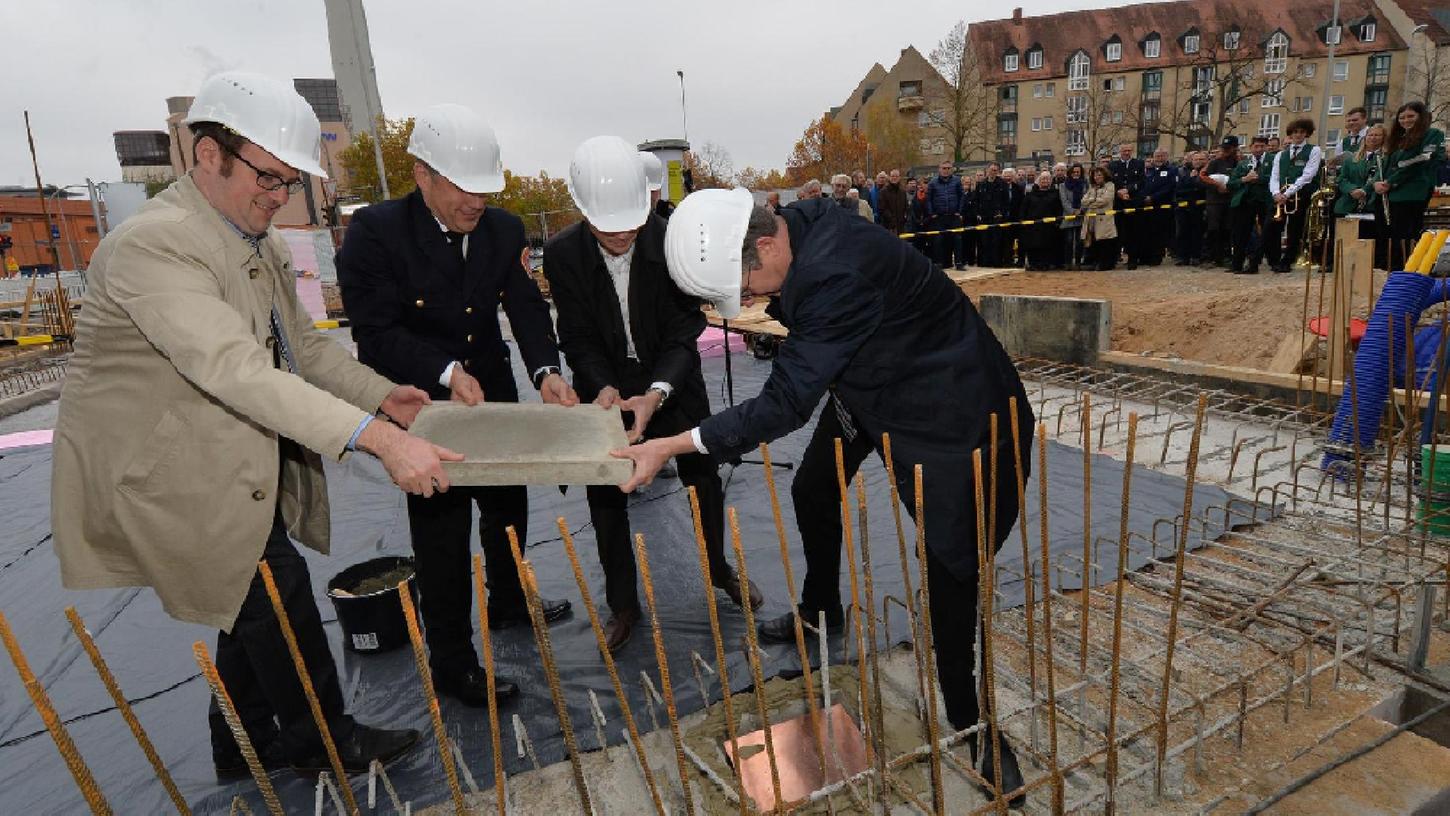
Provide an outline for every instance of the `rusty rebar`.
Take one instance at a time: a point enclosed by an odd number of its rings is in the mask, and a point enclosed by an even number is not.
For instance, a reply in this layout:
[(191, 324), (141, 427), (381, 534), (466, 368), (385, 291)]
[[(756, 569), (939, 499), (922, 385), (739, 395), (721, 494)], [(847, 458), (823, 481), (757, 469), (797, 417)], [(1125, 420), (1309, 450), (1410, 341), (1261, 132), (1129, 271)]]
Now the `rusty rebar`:
[[(587, 612), (593, 632), (626, 725), (627, 730), (641, 767), (651, 800), (657, 812), (663, 816), (666, 812), (645, 752), (644, 747), (613, 657), (608, 648), (605, 634), (575, 548), (573, 537), (564, 518), (559, 516), (556, 521), (566, 553), (581, 594), (581, 600)], [(605, 744), (601, 738), (601, 748)]]
[(86, 653), (107, 691), (167, 793), (178, 813), (188, 816), (191, 812), (147, 734), (142, 726), (99, 650), (96, 643), (73, 606), (64, 609), (73, 631)]
[(473, 573), (475, 600), (478, 610), (486, 684), (487, 706), (498, 812), (502, 816), (507, 812), (506, 776), (502, 759), (502, 738), (496, 694), (496, 681), (493, 649), (488, 617), (482, 556), (476, 553), (473, 557)]
[[(263, 559), (258, 565), (258, 572), (262, 579), (297, 674), (314, 723), (318, 731), (340, 790), (350, 813), (356, 814), (360, 812), (314, 687), (288, 615), (268, 563)], [(407, 594), (408, 589), (405, 582), (399, 588), (400, 593)]]
[(834, 441), (834, 448), (838, 486), (841, 507), (844, 548), (847, 558), (851, 592), (850, 619), (854, 624), (858, 670), (858, 701), (862, 723), (869, 727), (870, 711), (866, 678), (866, 662), (864, 632), (856, 556), (850, 516), (850, 496), (845, 475), (843, 447), (842, 441), (838, 436)]
[[(888, 478), (890, 499), (897, 536), (900, 565), (903, 580), (903, 595), (907, 607), (908, 619), (913, 642), (919, 642), (920, 610), (917, 606), (910, 573), (908, 554), (901, 515), (900, 493), (895, 470), (889, 433), (882, 433), (882, 456)], [(925, 669), (920, 649), (913, 649), (913, 655), (916, 665), (919, 706), (925, 707)], [(887, 637), (891, 636), (888, 630)]]
[[(692, 512), (699, 567), (702, 575), (709, 623), (715, 650), (717, 676), (722, 692), (722, 701), (726, 722), (727, 736), (733, 757), (740, 757), (737, 735), (738, 722), (735, 715), (714, 587), (711, 580), (707, 546), (703, 530), (702, 519), (697, 492), (694, 486), (690, 486), (687, 491)], [(747, 798), (744, 789), (739, 759), (732, 763), (732, 774), (741, 816), (746, 816), (748, 812)], [(748, 585), (742, 584), (742, 598), (749, 604)]]
[[(1024, 606), (1030, 699), (1035, 705), (1037, 698), (1036, 655), (1034, 617), (1034, 588), (1026, 518), (1025, 479), (1023, 471), (1020, 422), (1017, 399), (1013, 396), (1009, 398), (1009, 421), (1011, 425), (1017, 507), (1023, 516), (1018, 523), (1022, 555), (1024, 596)], [(1037, 715), (1034, 707), (1032, 718), (1033, 747), (1036, 749)]]
[[(987, 538), (989, 513), (985, 506), (981, 448), (973, 449), (972, 457), (979, 581), (979, 600), (982, 648), (981, 663), (985, 699), (979, 709), (984, 712), (987, 733), (993, 758), (993, 775), (989, 782), (993, 799), (1000, 813), (1007, 813), (1007, 802), (1002, 794), (1001, 738), (996, 719), (992, 645), (990, 631), (993, 619), (994, 561), (990, 553), (994, 548)], [(992, 413), (991, 427), (996, 432), (996, 414)], [(984, 750), (981, 754), (985, 760), (986, 754)]]
[[(872, 572), (868, 530), (868, 517), (864, 475), (858, 471), (856, 481), (860, 546), (866, 601), (865, 617), (868, 628), (867, 648), (871, 674), (875, 717), (871, 724), (872, 737), (876, 747), (878, 769), (880, 773), (876, 787), (878, 803), (884, 808), (886, 791), (885, 762), (886, 743), (884, 735), (883, 700), (881, 688), (879, 658), (877, 650), (874, 583)], [(863, 675), (862, 684), (866, 681)]]
[[(684, 746), (669, 667), (664, 645), (663, 633), (659, 623), (651, 572), (643, 534), (635, 534), (635, 547), (640, 577), (646, 599), (662, 690), (687, 814), (691, 816), (696, 812), (688, 777), (688, 763), (684, 753)], [(741, 759), (733, 736), (734, 730), (733, 723), (731, 729), (734, 764), (738, 769)], [(707, 591), (714, 592), (707, 581)], [(757, 688), (757, 695), (764, 690)], [(742, 809), (746, 806), (742, 797)], [(746, 606), (750, 605), (746, 597)]]
[(441, 712), (428, 663), (423, 639), (407, 582), (403, 580), (397, 587), (404, 617), (437, 745), (443, 764), (455, 812), (459, 816), (466, 816), (468, 810), (464, 801), (457, 772), (442, 719)]
[(745, 636), (748, 658), (747, 662), (755, 687), (755, 699), (758, 716), (760, 720), (771, 778), (775, 807), (785, 805), (781, 790), (780, 776), (772, 730), (765, 701), (765, 685), (756, 635), (753, 608), (749, 598), (749, 575), (740, 535), (736, 509), (732, 507), (727, 510), (733, 552), (736, 559), (737, 578), (742, 588), (742, 608), (745, 618)]
[(1115, 799), (1118, 765), (1118, 749), (1116, 741), (1117, 716), (1119, 699), (1123, 604), (1126, 581), (1126, 570), (1128, 555), (1129, 512), (1132, 473), (1134, 467), (1138, 414), (1129, 414), (1120, 511), (1120, 526), (1117, 571), (1114, 602), (1112, 653), (1110, 667), (1110, 695), (1106, 737), (1108, 753), (1105, 767), (1106, 787), (1105, 814), (1111, 816), (1115, 811)]
[[(193, 644), (193, 653), (203, 676), (206, 680), (226, 724), (235, 741), (267, 807), (272, 816), (285, 816), (285, 812), (280, 802), (263, 765), (258, 757), (233, 703), (203, 642), (198, 641)], [(5, 626), (3, 614), (0, 614), (0, 635), (6, 636), (8, 645), (8, 630)], [(94, 811), (98, 813), (110, 813), (107, 809)], [(42, 711), (43, 716), (48, 707)]]
[(1052, 629), (1052, 595), (1050, 569), (1050, 535), (1048, 521), (1047, 433), (1046, 425), (1040, 422), (1037, 427), (1038, 457), (1041, 567), (1043, 618), (1043, 640), (1045, 648), (1049, 738), (1049, 768), (1052, 778), (1052, 811), (1055, 816), (1060, 816), (1064, 811), (1064, 782), (1058, 759), (1058, 747), (1054, 644)]
[(1166, 639), (1166, 651), (1158, 714), (1154, 782), (1155, 796), (1162, 797), (1163, 773), (1167, 745), (1168, 709), (1172, 678), (1172, 668), (1182, 596), (1185, 554), (1189, 532), (1196, 475), (1196, 469), (1207, 403), (1207, 393), (1199, 393), (1194, 429), (1190, 444), (1185, 477), (1184, 522), (1180, 527), (1175, 558), (1175, 574)]
[[(1089, 623), (1091, 607), (1089, 600), (1091, 583), (1092, 509), (1092, 479), (1091, 412), (1090, 395), (1084, 391), (1082, 402), (1083, 492), (1082, 543), (1083, 547), (1081, 565), (1082, 593), (1080, 601), (1079, 640), (1079, 658), (1078, 665), (1080, 677), (1087, 675)], [(1085, 687), (1079, 699), (1080, 716), (1086, 704)]]
[(942, 754), (936, 694), (936, 671), (932, 625), (930, 617), (930, 596), (925, 538), (923, 487), (923, 467), (918, 463), (914, 468), (914, 495), (916, 534), (916, 544), (919, 572), (919, 585), (922, 598), (921, 627), (924, 641), (921, 646), (927, 665), (927, 712), (930, 753), (929, 771), (933, 790), (933, 812), (939, 816), (945, 813), (944, 794), (942, 771)]

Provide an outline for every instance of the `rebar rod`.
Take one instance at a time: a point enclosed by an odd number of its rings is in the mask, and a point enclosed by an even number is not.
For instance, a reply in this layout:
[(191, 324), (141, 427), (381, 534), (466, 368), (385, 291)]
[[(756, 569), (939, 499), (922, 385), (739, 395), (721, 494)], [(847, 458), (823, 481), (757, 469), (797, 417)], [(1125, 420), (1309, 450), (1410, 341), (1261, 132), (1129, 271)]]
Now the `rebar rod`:
[[(973, 450), (972, 458), (979, 582), (979, 612), (982, 649), (981, 660), (982, 682), (985, 699), (979, 709), (985, 712), (986, 730), (993, 759), (993, 773), (988, 788), (1001, 814), (1007, 813), (1007, 800), (1003, 797), (1001, 736), (996, 715), (996, 703), (991, 632), (993, 617), (992, 603), (994, 586), (993, 553), (995, 548), (988, 538), (988, 514), (984, 493), (982, 451), (978, 448)], [(996, 413), (991, 414), (992, 444), (995, 449)], [(981, 754), (985, 762), (986, 751)]]
[(749, 577), (748, 568), (742, 545), (736, 509), (732, 507), (727, 510), (732, 546), (736, 560), (737, 577), (742, 588), (742, 608), (745, 618), (745, 630), (747, 649), (747, 661), (754, 685), (757, 714), (760, 720), (769, 768), (775, 808), (785, 803), (781, 791), (780, 775), (772, 728), (765, 701), (765, 689), (763, 672), (756, 636), (753, 608), (749, 598)]
[(1046, 426), (1040, 422), (1037, 427), (1037, 437), (1039, 484), (1039, 519), (1041, 562), (1043, 618), (1043, 633), (1045, 648), (1049, 736), (1049, 768), (1052, 779), (1051, 808), (1054, 816), (1060, 816), (1064, 811), (1064, 782), (1058, 759), (1058, 745), (1054, 647), (1053, 647), (1050, 562), (1050, 537), (1048, 521), (1048, 490)]
[(456, 816), (466, 816), (468, 810), (464, 801), (456, 767), (448, 747), (448, 738), (441, 716), (441, 712), (428, 663), (423, 639), (407, 582), (405, 579), (396, 586), (419, 674), (420, 682), (427, 706), (438, 749), (444, 768)]
[(943, 786), (936, 681), (936, 665), (931, 617), (930, 594), (925, 537), (923, 465), (916, 464), (913, 471), (913, 491), (916, 531), (916, 545), (919, 573), (919, 585), (922, 597), (920, 619), (924, 642), (921, 647), (927, 666), (926, 676), (927, 686), (927, 713), (930, 756), (929, 772), (932, 784), (933, 811), (936, 816), (942, 816), (945, 812), (945, 792)]
[[(670, 672), (665, 650), (663, 632), (659, 624), (658, 614), (648, 556), (643, 534), (635, 534), (635, 550), (648, 610), (663, 694), (687, 813), (691, 816), (695, 813), (694, 798), (689, 784), (687, 763)], [(738, 771), (741, 758), (733, 741), (733, 725), (731, 731), (735, 765)], [(712, 591), (707, 579), (707, 591)], [(724, 678), (722, 661), (722, 683)], [(742, 811), (744, 807), (744, 800), (742, 796)], [(745, 601), (748, 607), (748, 594)]]
[[(856, 481), (860, 550), (866, 602), (865, 619), (868, 626), (867, 646), (874, 702), (874, 719), (870, 722), (871, 733), (876, 750), (878, 767), (882, 781), (886, 780), (884, 764), (886, 749), (879, 657), (877, 648), (874, 583), (872, 570), (868, 528), (868, 514), (864, 475), (858, 470)], [(884, 809), (886, 805), (887, 784), (877, 784), (876, 788), (878, 804)], [(863, 675), (860, 682), (865, 685), (866, 679)]]
[(481, 554), (474, 554), (472, 561), (475, 601), (478, 611), (486, 685), (487, 705), (494, 776), (495, 793), (499, 816), (505, 816), (507, 809), (506, 774), (503, 765), (501, 725), (496, 694), (496, 684), (495, 665), (485, 592), (484, 567)]
[[(193, 653), (203, 676), (206, 680), (226, 724), (272, 816), (285, 816), (285, 812), (271, 783), (270, 779), (255, 750), (215, 665), (211, 659), (204, 643), (198, 640), (193, 646)], [(10, 641), (3, 614), (0, 614), (0, 636), (4, 636), (8, 645)], [(93, 807), (95, 813), (110, 813), (109, 809), (97, 810)], [(48, 708), (48, 703), (46, 708), (42, 709), (43, 718)]]
[(1128, 537), (1131, 479), (1134, 468), (1138, 414), (1129, 413), (1128, 432), (1124, 462), (1120, 514), (1119, 541), (1114, 599), (1112, 653), (1110, 675), (1109, 709), (1107, 724), (1107, 746), (1108, 752), (1105, 770), (1107, 794), (1104, 814), (1111, 816), (1115, 813), (1118, 755), (1116, 740), (1122, 636), (1123, 603), (1126, 580), (1125, 576), (1128, 554)]

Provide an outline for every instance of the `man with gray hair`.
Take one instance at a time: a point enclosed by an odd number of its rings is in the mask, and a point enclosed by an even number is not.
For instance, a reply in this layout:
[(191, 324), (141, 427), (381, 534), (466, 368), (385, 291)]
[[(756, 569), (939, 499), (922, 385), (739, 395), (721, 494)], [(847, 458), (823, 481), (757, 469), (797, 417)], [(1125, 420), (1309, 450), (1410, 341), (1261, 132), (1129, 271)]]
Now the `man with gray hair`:
[(803, 200), (822, 198), (822, 183), (816, 179), (811, 179), (804, 183), (798, 191), (798, 199)]
[[(685, 199), (670, 222), (665, 241), (670, 274), (682, 291), (711, 301), (724, 317), (733, 318), (751, 296), (778, 297), (771, 310), (791, 334), (759, 395), (703, 420), (696, 429), (613, 452), (634, 461), (634, 475), (623, 487), (627, 492), (649, 483), (668, 457), (697, 451), (723, 462), (802, 427), (825, 397), (816, 430), (796, 470), (791, 492), (808, 567), (799, 609), (759, 624), (760, 635), (770, 642), (793, 642), (798, 618), (813, 623), (824, 613), (827, 629), (838, 633), (845, 626), (839, 587), (842, 524), (834, 446), (841, 439), (848, 481), (872, 451), (884, 456), (883, 435), (890, 434), (893, 465), (903, 501), (911, 509), (916, 498), (915, 465), (922, 465), (927, 580), (937, 665), (950, 724), (962, 730), (978, 721), (979, 702), (973, 676), (978, 566), (978, 513), (991, 513), (996, 522), (989, 546), (1000, 549), (1018, 516), (1017, 461), (1029, 466), (1034, 415), (1012, 362), (967, 296), (925, 256), (888, 232), (848, 216), (829, 202), (801, 202), (776, 214), (756, 205), (746, 190), (704, 190)], [(1013, 800), (1021, 801), (1022, 776), (1010, 746), (998, 731), (996, 743), (988, 740), (982, 774)], [(977, 482), (973, 461), (998, 463), (993, 484)], [(1015, 399), (1018, 427), (1015, 434), (1008, 416)], [(979, 508), (974, 495), (991, 496), (992, 505)], [(975, 759), (977, 740), (969, 740)]]
[(849, 194), (853, 189), (850, 176), (845, 174), (837, 174), (831, 177), (831, 199), (839, 206), (853, 213), (858, 211), (855, 201), (850, 200)]

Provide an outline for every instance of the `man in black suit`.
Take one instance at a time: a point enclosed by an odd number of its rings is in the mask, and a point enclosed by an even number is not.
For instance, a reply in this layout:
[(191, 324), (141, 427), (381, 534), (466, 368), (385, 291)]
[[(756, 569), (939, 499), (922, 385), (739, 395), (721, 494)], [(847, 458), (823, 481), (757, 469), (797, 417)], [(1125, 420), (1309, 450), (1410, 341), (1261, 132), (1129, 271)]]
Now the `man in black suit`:
[[(979, 701), (973, 679), (979, 543), (977, 491), (995, 498), (991, 547), (1001, 548), (1019, 512), (1014, 484), (1018, 451), (1027, 477), (1034, 419), (1027, 396), (1012, 362), (967, 296), (927, 258), (879, 227), (849, 216), (828, 202), (799, 202), (775, 214), (754, 205), (745, 191), (704, 190), (684, 200), (671, 220), (665, 243), (671, 276), (682, 290), (711, 300), (724, 316), (734, 317), (752, 295), (778, 295), (778, 320), (791, 331), (759, 395), (707, 418), (689, 431), (613, 452), (635, 463), (626, 491), (648, 483), (669, 456), (698, 452), (723, 461), (804, 426), (823, 397), (828, 397), (821, 425), (835, 423), (857, 466), (871, 449), (883, 453), (882, 435), (890, 433), (895, 474), (903, 503), (910, 509), (915, 499), (914, 465), (922, 464), (927, 578), (936, 661), (948, 719), (954, 729), (965, 729), (978, 721)], [(1015, 791), (1023, 784), (1015, 757), (1004, 739), (1000, 744), (1002, 791)], [(829, 524), (829, 501), (796, 508), (800, 524)], [(996, 487), (976, 481), (972, 461), (979, 453), (984, 466), (996, 461)], [(1014, 452), (1008, 405), (1015, 397), (1022, 448)], [(808, 623), (814, 613), (839, 611), (805, 607), (798, 609)], [(991, 433), (993, 413), (999, 419), (995, 450)], [(998, 769), (986, 766), (983, 777), (994, 780)], [(825, 575), (824, 585), (838, 583), (839, 575)], [(995, 761), (994, 745), (984, 755)]]
[[(685, 432), (711, 413), (696, 342), (707, 324), (698, 300), (682, 294), (669, 277), (664, 254), (665, 220), (650, 213), (644, 173), (633, 146), (618, 137), (602, 136), (585, 141), (578, 149), (570, 168), (569, 189), (586, 220), (562, 231), (545, 245), (544, 269), (557, 310), (559, 341), (581, 398), (606, 408), (616, 404), (627, 413), (630, 442)], [(606, 647), (614, 653), (624, 646), (640, 616), (635, 563), (625, 493), (613, 486), (589, 486), (587, 496), (605, 580), (605, 596), (612, 615), (606, 625)], [(724, 492), (716, 463), (708, 456), (687, 452), (676, 459), (680, 482), (697, 490), (712, 582), (739, 605), (743, 602), (738, 577), (724, 557)], [(753, 607), (763, 602), (758, 588), (749, 586)]]
[[(518, 402), (518, 391), (497, 316), (501, 304), (533, 382), (545, 403), (577, 404), (577, 396), (563, 379), (548, 306), (525, 269), (527, 245), (521, 219), (487, 203), (484, 194), (501, 191), (504, 183), (497, 142), (491, 128), (470, 109), (445, 103), (418, 115), (409, 147), (418, 189), (407, 196), (364, 208), (354, 215), (337, 258), (339, 282), (360, 360), (396, 382), (414, 385), (437, 399), (450, 399), (473, 406), (481, 401)], [(456, 488), (428, 499), (409, 495), (407, 507), (435, 689), (474, 707), (487, 704), (486, 680), (472, 643), (472, 591), (469, 560), (473, 504), (480, 509), (480, 535), (488, 573), (490, 629), (528, 622), (528, 612), (505, 530), (512, 525), (522, 543), (527, 541), (528, 495), (523, 486)], [(569, 612), (569, 602), (544, 600), (545, 617), (555, 621)], [(517, 692), (515, 684), (495, 678), (500, 698)]]
[(1118, 157), (1109, 163), (1109, 172), (1114, 183), (1118, 200), (1116, 205), (1119, 211), (1115, 218), (1117, 230), (1127, 256), (1127, 270), (1136, 269), (1145, 254), (1144, 221), (1140, 213), (1125, 213), (1120, 210), (1140, 208), (1143, 204), (1142, 191), (1146, 177), (1145, 163), (1134, 155), (1134, 146), (1127, 142), (1119, 146)]

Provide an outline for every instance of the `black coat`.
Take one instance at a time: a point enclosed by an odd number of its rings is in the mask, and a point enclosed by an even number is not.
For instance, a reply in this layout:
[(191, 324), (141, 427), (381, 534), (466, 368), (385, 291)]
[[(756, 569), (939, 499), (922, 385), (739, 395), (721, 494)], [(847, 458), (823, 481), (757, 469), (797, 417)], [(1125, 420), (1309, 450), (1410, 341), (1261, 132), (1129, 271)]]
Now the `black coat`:
[(1009, 217), (1012, 200), (1011, 185), (999, 176), (995, 179), (987, 179), (976, 185), (975, 194), (977, 213), (980, 223), (989, 223), (1005, 221)]
[(950, 532), (971, 483), (971, 452), (990, 446), (990, 414), (999, 414), (999, 455), (1012, 456), (1008, 401), (1015, 395), (1024, 445), (1032, 438), (1033, 416), (1023, 387), (1010, 359), (966, 295), (924, 255), (880, 227), (852, 217), (826, 202), (804, 201), (783, 209), (794, 258), (779, 296), (778, 319), (790, 330), (761, 393), (703, 421), (700, 436), (710, 455), (722, 461), (754, 450), (762, 442), (777, 439), (806, 424), (829, 387), (855, 419), (859, 431), (880, 448), (882, 433), (890, 433), (897, 476), (909, 488), (913, 466), (922, 464), (927, 475), (927, 542), (957, 575), (976, 570), (975, 530)]
[[(674, 391), (648, 427), (654, 436), (687, 431), (709, 414), (709, 400), (702, 375), (697, 340), (707, 324), (698, 299), (683, 294), (670, 279), (664, 253), (665, 220), (651, 215), (637, 235), (630, 269), (628, 294), (631, 335), (639, 363), (649, 374), (649, 382), (667, 381)], [(625, 391), (623, 371), (628, 359), (628, 343), (614, 286), (596, 240), (583, 221), (557, 234), (544, 247), (544, 270), (558, 315), (557, 326), (560, 346), (574, 377), (574, 386), (582, 402), (592, 401), (606, 385)]]
[(1109, 164), (1108, 169), (1114, 183), (1116, 195), (1126, 190), (1130, 201), (1138, 201), (1141, 197), (1141, 191), (1145, 181), (1145, 164), (1141, 159), (1131, 158), (1126, 162), (1114, 158)]
[(1172, 203), (1179, 174), (1177, 166), (1170, 163), (1166, 163), (1159, 168), (1149, 166), (1145, 168), (1145, 179), (1140, 192), (1146, 204), (1157, 205)]
[(560, 364), (549, 308), (536, 285), (523, 268), (521, 256), (527, 246), (522, 220), (506, 211), (489, 205), (469, 238), (467, 261), (460, 265), (450, 243), (423, 201), (421, 192), (370, 206), (355, 212), (336, 260), (339, 283), (360, 360), (395, 382), (414, 385), (437, 399), (448, 399), (450, 391), (438, 381), (449, 362), (458, 361), (477, 379), (489, 401), (517, 401), (518, 393), (510, 362), (511, 354), (501, 335), (497, 309), (502, 305), (528, 371)]
[(1040, 222), (1035, 224), (1024, 226), (1019, 238), (1020, 244), (1026, 251), (1037, 252), (1055, 249), (1061, 241), (1060, 224), (1056, 221), (1040, 224), (1042, 218), (1060, 218), (1063, 213), (1061, 194), (1057, 188), (1053, 187), (1043, 190), (1034, 185), (1025, 195), (1022, 213), (1022, 219)]

